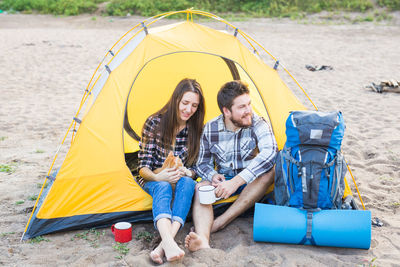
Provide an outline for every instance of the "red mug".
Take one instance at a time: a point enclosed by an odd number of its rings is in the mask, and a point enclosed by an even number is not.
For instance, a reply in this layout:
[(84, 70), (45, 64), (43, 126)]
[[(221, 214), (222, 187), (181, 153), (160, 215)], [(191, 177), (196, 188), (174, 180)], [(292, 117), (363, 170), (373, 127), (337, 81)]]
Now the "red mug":
[(111, 230), (115, 238), (115, 241), (120, 243), (124, 243), (128, 242), (132, 240), (132, 227), (130, 223), (126, 222), (120, 222), (111, 226)]

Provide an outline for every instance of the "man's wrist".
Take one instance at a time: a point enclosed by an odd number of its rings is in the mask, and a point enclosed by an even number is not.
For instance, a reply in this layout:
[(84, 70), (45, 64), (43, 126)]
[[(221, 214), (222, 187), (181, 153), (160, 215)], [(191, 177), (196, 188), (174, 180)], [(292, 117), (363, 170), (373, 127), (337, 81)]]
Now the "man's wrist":
[(241, 177), (242, 176), (236, 175), (235, 177), (230, 180), (233, 181), (237, 187), (239, 187), (247, 182)]

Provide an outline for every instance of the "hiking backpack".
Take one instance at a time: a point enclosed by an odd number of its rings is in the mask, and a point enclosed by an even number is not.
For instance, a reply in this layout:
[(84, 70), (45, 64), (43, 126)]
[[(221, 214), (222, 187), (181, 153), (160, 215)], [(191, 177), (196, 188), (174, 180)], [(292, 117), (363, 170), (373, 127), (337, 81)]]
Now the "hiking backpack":
[(284, 148), (278, 153), (276, 161), (275, 187), (274, 189), (275, 201), (277, 205), (289, 206), (307, 209), (340, 209), (345, 186), (344, 179), (346, 172), (346, 163), (340, 151), (342, 141), (344, 133), (345, 126), (341, 112), (297, 111), (293, 111), (289, 116), (286, 122), (286, 133), (287, 139)]

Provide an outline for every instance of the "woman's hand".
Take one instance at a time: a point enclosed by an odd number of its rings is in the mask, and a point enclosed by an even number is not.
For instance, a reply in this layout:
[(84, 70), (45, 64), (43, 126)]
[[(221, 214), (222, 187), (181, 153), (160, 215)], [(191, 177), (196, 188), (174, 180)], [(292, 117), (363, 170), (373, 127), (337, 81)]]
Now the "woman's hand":
[(155, 174), (157, 182), (158, 181), (166, 181), (172, 184), (174, 184), (182, 177), (181, 172), (178, 168), (178, 170), (175, 168), (166, 168), (162, 170), (159, 173)]
[(180, 172), (181, 172), (182, 176), (187, 176), (193, 178), (193, 174), (192, 171), (191, 171), (185, 167), (183, 166), (179, 168)]

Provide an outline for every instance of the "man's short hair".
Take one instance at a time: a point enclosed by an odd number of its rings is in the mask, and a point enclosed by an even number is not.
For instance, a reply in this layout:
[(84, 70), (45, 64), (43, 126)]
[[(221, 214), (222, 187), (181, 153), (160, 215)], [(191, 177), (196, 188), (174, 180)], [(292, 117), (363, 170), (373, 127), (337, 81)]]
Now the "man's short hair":
[(233, 104), (233, 102), (235, 98), (244, 94), (249, 94), (249, 90), (247, 84), (239, 80), (235, 80), (235, 81), (228, 82), (223, 85), (219, 91), (217, 96), (217, 100), (219, 108), (222, 114), (223, 114), (223, 107), (224, 107), (231, 111), (231, 108)]

